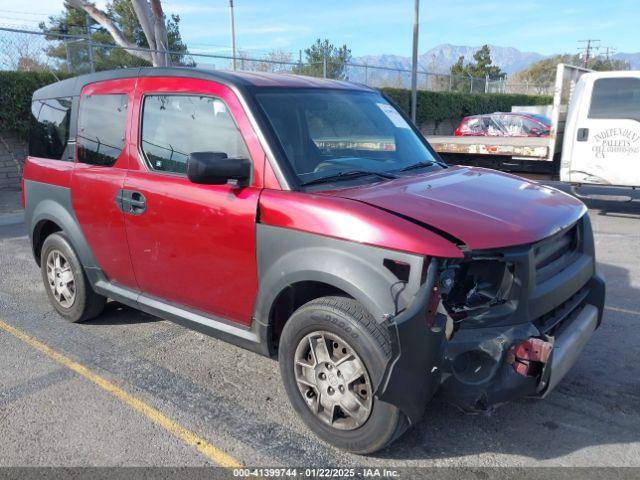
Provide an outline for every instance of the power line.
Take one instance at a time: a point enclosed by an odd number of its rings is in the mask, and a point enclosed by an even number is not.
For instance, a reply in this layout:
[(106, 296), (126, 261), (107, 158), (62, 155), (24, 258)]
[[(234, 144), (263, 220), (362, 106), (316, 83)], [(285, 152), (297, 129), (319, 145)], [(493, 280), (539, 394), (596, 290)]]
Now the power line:
[(46, 16), (57, 15), (60, 13), (48, 13), (50, 14), (39, 12), (34, 12), (20, 11), (12, 10), (0, 9), (0, 12), (24, 15), (39, 16)]
[(0, 21), (9, 20), (24, 22), (29, 23), (34, 23), (38, 24), (42, 21), (40, 20), (32, 19), (20, 18), (4, 16), (0, 17)]
[(584, 67), (586, 68), (591, 57), (592, 50), (598, 50), (599, 46), (593, 44), (601, 41), (598, 39), (585, 39), (577, 41), (580, 43), (585, 43), (585, 46), (579, 49), (584, 50)]
[(605, 46), (607, 47), (600, 47), (605, 50), (605, 57), (608, 61), (616, 52), (617, 54), (617, 48), (609, 46)]

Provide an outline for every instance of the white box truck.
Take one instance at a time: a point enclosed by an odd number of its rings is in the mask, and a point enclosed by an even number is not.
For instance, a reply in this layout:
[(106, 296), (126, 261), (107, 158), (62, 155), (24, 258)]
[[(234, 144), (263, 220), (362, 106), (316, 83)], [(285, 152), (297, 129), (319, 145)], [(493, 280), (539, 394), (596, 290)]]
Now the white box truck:
[(553, 104), (551, 110), (551, 129), (549, 137), (460, 137), (426, 136), (430, 143), (450, 163), (485, 165), (504, 170), (548, 173), (564, 182), (576, 185), (598, 185), (640, 187), (640, 71), (619, 71), (597, 72), (575, 66), (560, 64), (557, 70)]

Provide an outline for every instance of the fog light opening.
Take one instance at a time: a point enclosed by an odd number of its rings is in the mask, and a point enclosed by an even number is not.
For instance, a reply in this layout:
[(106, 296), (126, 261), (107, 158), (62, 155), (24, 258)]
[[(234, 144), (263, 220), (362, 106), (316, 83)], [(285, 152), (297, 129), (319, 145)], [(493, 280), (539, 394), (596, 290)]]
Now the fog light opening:
[(483, 383), (493, 376), (497, 364), (496, 360), (483, 350), (472, 350), (462, 353), (456, 356), (452, 364), (452, 370), (457, 379), (464, 383), (475, 384)]

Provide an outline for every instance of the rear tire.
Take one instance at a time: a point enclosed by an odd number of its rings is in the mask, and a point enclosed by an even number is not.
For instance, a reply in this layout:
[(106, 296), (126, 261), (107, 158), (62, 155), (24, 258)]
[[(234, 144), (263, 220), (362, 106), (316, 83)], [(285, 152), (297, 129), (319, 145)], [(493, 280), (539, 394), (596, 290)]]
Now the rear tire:
[(309, 302), (296, 310), (284, 326), (279, 345), (279, 364), (285, 388), (294, 409), (310, 429), (323, 440), (341, 449), (358, 454), (367, 454), (380, 450), (401, 436), (408, 427), (408, 422), (405, 416), (397, 407), (377, 399), (373, 394), (391, 356), (391, 344), (388, 332), (354, 299), (343, 297), (324, 297)]
[(75, 252), (66, 237), (61, 233), (54, 233), (46, 238), (41, 248), (41, 271), (46, 292), (52, 305), (61, 316), (71, 322), (81, 322), (95, 317), (103, 311), (106, 302), (106, 298), (94, 292), (90, 284), (82, 266)]

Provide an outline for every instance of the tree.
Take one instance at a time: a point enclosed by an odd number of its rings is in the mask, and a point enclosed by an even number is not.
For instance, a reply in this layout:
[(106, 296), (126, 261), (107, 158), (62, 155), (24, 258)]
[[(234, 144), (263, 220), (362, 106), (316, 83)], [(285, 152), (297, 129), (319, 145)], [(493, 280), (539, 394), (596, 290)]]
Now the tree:
[(588, 64), (588, 68), (598, 71), (611, 71), (626, 70), (630, 70), (630, 66), (629, 62), (622, 60), (598, 56), (589, 60)]
[(468, 65), (467, 67), (472, 77), (479, 78), (486, 78), (487, 76), (492, 79), (496, 79), (505, 75), (498, 66), (492, 65), (491, 55), (489, 46), (485, 44), (473, 55), (475, 62)]
[(19, 71), (48, 71), (48, 66), (42, 62), (43, 58), (43, 50), (40, 38), (34, 35), (28, 34), (17, 34), (12, 37), (12, 42), (0, 42), (0, 66), (5, 69)]
[(246, 50), (239, 49), (238, 53), (240, 69), (248, 71), (273, 72), (292, 71), (292, 57), (291, 53), (276, 49), (270, 51), (261, 59), (253, 59)]
[(457, 62), (452, 65), (449, 72), (453, 76), (451, 84), (453, 90), (462, 91), (471, 91), (471, 85), (469, 84), (478, 78), (485, 82), (487, 78), (494, 79), (504, 78), (505, 74), (498, 66), (492, 65), (490, 50), (489, 45), (483, 45), (480, 49), (475, 52), (473, 56), (474, 62), (464, 64), (464, 56), (460, 56)]
[(527, 89), (537, 93), (546, 92), (555, 82), (556, 71), (558, 63), (564, 63), (575, 64), (574, 60), (577, 56), (567, 55), (558, 55), (540, 60), (532, 64), (526, 69), (515, 74), (513, 80), (526, 85)]
[[(97, 45), (93, 46), (93, 60), (97, 71), (118, 67), (151, 65), (160, 66), (171, 64), (193, 65), (179, 31), (180, 16), (176, 15), (164, 16), (159, 0), (116, 0), (112, 0), (102, 12), (87, 0), (67, 0), (62, 15), (50, 17), (47, 24), (41, 24), (40, 28), (45, 32), (53, 34), (46, 39), (59, 41), (48, 48), (47, 54), (77, 68), (78, 65), (88, 65), (89, 59), (88, 44), (74, 39), (64, 40), (59, 43), (60, 38), (54, 33), (66, 33), (74, 35), (86, 35), (87, 15), (99, 24), (92, 28), (91, 39), (92, 43), (115, 46), (109, 47)], [(168, 55), (167, 50), (180, 53)], [(136, 50), (140, 48), (150, 49), (150, 51)], [(158, 23), (158, 17), (163, 20)]]
[(306, 63), (295, 68), (296, 73), (318, 77), (324, 75), (326, 67), (326, 78), (341, 79), (346, 78), (346, 65), (351, 59), (351, 51), (345, 44), (340, 47), (335, 47), (328, 39), (322, 40), (317, 38), (316, 42), (304, 51), (306, 59)]
[[(526, 69), (519, 72), (514, 75), (519, 82), (525, 84), (537, 93), (548, 92), (555, 82), (557, 67), (558, 63), (563, 63), (573, 65), (582, 65), (583, 62), (578, 55), (568, 54), (554, 56), (540, 60), (532, 64)], [(588, 64), (588, 68), (599, 71), (614, 70), (628, 70), (630, 67), (628, 63), (621, 60), (601, 57), (596, 57), (589, 60)]]

